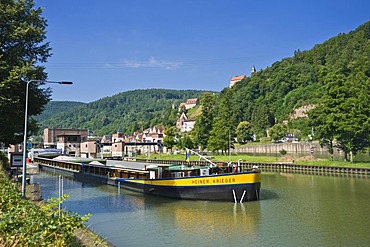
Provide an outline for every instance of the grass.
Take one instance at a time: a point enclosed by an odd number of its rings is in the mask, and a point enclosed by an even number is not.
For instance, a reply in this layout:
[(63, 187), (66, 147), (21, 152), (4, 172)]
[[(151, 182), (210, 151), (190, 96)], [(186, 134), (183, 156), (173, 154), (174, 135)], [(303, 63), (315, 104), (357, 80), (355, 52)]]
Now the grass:
[[(231, 157), (231, 162), (238, 162), (239, 159), (241, 162), (262, 163), (291, 162), (291, 160), (287, 159), (290, 156), (279, 155), (281, 154), (276, 154), (276, 156), (259, 156), (245, 155), (241, 154), (228, 156), (229, 155), (211, 154), (206, 155), (206, 157), (212, 159), (210, 160), (216, 163), (219, 162), (229, 162)], [(295, 164), (306, 165), (329, 166), (347, 167), (366, 168), (370, 168), (370, 162), (356, 162), (352, 163), (343, 161), (335, 161), (316, 159), (311, 160), (311, 158), (308, 154), (308, 158), (294, 161)], [(185, 154), (160, 154), (154, 155), (152, 154), (150, 158), (152, 159), (165, 160), (185, 160)], [(190, 161), (198, 161), (199, 157), (195, 155), (190, 155)], [(138, 156), (141, 158), (148, 158), (145, 156)]]
[(339, 161), (321, 160), (314, 160), (312, 161), (307, 161), (295, 162), (298, 164), (307, 165), (326, 166), (346, 167), (353, 168), (370, 168), (370, 163), (368, 162), (356, 162), (352, 163), (343, 161)]

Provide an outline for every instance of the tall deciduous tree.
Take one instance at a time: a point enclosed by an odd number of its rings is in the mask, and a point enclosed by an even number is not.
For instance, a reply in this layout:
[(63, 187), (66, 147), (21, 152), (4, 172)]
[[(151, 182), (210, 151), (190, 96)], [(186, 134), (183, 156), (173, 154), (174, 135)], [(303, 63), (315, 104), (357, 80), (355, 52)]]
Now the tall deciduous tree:
[(269, 129), (269, 133), (271, 137), (272, 140), (278, 141), (282, 139), (282, 138), (286, 136), (287, 132), (287, 126), (284, 124), (275, 124), (274, 126)]
[(222, 91), (223, 97), (220, 98), (219, 103), (217, 109), (217, 116), (216, 116), (210, 133), (210, 137), (209, 142), (207, 148), (210, 150), (220, 150), (225, 151), (230, 149), (231, 143), (234, 139), (236, 126), (233, 120), (233, 102), (232, 104), (233, 92), (230, 90), (226, 89)]
[(325, 143), (329, 143), (329, 150), (333, 150), (333, 141), (337, 142), (339, 148), (343, 150), (345, 154), (346, 161), (349, 153), (352, 161), (352, 156), (369, 146), (370, 134), (370, 98), (368, 94), (370, 90), (370, 78), (366, 76), (363, 72), (359, 72), (355, 75), (347, 78), (342, 74), (336, 73), (329, 73), (326, 78), (325, 83), (325, 94), (320, 104), (314, 109), (309, 112), (310, 118), (315, 129), (315, 136)]
[(269, 108), (264, 104), (260, 103), (257, 103), (255, 108), (253, 110), (251, 120), (252, 127), (254, 132), (258, 137), (265, 136), (266, 136), (266, 130), (271, 127), (274, 123), (274, 120)]
[(212, 128), (215, 113), (216, 97), (213, 93), (207, 92), (202, 95), (200, 100), (200, 104), (202, 108), (202, 112), (200, 116), (198, 117), (194, 127), (194, 130), (195, 144), (199, 146), (202, 150), (206, 148), (207, 147), (210, 136), (210, 132)]
[(238, 143), (245, 143), (245, 142), (253, 140), (253, 133), (251, 124), (247, 121), (243, 121), (239, 123), (236, 131), (236, 135)]
[(175, 141), (176, 131), (176, 127), (174, 126), (170, 127), (166, 127), (165, 130), (165, 137), (163, 139), (163, 143), (166, 148), (172, 151), (173, 146), (177, 143)]
[[(34, 2), (31, 0), (2, 0), (0, 3), (0, 113), (1, 117), (0, 124), (0, 142), (7, 144), (21, 143), (24, 119), (26, 82), (30, 80), (41, 80), (46, 79), (46, 74), (42, 65), (50, 55), (50, 49), (49, 44), (45, 42), (46, 36), (46, 20), (41, 16), (42, 12), (41, 8), (34, 9)], [(44, 106), (50, 99), (51, 90), (38, 88), (42, 83), (33, 82), (29, 86), (29, 97), (28, 116), (33, 116), (42, 112)], [(37, 127), (35, 123), (31, 121), (27, 129), (34, 131)]]

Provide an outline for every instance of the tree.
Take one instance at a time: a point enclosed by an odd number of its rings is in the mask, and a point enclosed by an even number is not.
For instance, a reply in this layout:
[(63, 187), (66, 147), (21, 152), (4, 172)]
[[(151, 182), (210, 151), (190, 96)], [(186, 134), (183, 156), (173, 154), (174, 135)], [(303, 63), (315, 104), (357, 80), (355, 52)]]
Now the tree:
[(242, 144), (243, 143), (253, 140), (253, 133), (251, 124), (247, 121), (243, 121), (239, 123), (236, 131), (236, 135), (238, 143)]
[(210, 137), (210, 131), (212, 128), (215, 113), (216, 97), (213, 93), (207, 92), (201, 96), (200, 103), (202, 111), (201, 115), (197, 118), (194, 128), (194, 132), (195, 144), (199, 146), (202, 150), (206, 148), (208, 144), (208, 141)]
[(172, 126), (173, 127), (169, 127), (165, 128), (165, 137), (163, 139), (163, 143), (166, 148), (172, 151), (173, 146), (176, 144), (175, 139), (176, 131), (176, 127)]
[(194, 144), (192, 140), (188, 134), (186, 133), (185, 133), (181, 135), (178, 141), (178, 147), (181, 149), (189, 148), (190, 149), (194, 148)]
[[(44, 80), (47, 76), (41, 64), (46, 62), (48, 57), (50, 57), (50, 50), (49, 43), (45, 42), (46, 36), (46, 20), (41, 16), (42, 12), (41, 8), (34, 9), (34, 2), (31, 0), (7, 0), (0, 2), (0, 108), (0, 141), (8, 145), (10, 144), (21, 143), (23, 130), (25, 101), (26, 82), (30, 80)], [(50, 100), (51, 88), (43, 89), (39, 88), (41, 82), (29, 83), (29, 95), (28, 116), (34, 116), (41, 113), (45, 105)], [(37, 128), (35, 121), (30, 118), (28, 128), (31, 132), (35, 132)]]
[(354, 76), (346, 80), (346, 85), (348, 96), (342, 104), (343, 110), (343, 118), (338, 128), (338, 132), (336, 138), (342, 149), (347, 153), (346, 150), (350, 155), (350, 161), (353, 162), (353, 156), (362, 151), (370, 145), (370, 99), (368, 94), (370, 91), (370, 78), (367, 78), (364, 73), (360, 72)]
[(259, 136), (266, 136), (266, 130), (271, 126), (272, 126), (274, 121), (269, 109), (266, 105), (261, 103), (257, 103), (252, 113), (251, 122), (254, 133)]
[(227, 151), (231, 145), (232, 134), (231, 133), (231, 129), (227, 127), (224, 123), (221, 118), (217, 119), (210, 133), (210, 137), (207, 148), (209, 150), (216, 151), (221, 150), (222, 152), (223, 153)]
[(282, 139), (282, 138), (286, 136), (287, 132), (287, 126), (284, 124), (276, 124), (271, 128), (269, 130), (269, 134), (272, 140), (278, 141)]
[(224, 96), (220, 98), (219, 103), (217, 107), (217, 116), (216, 116), (210, 133), (210, 137), (209, 142), (207, 148), (210, 150), (221, 150), (223, 152), (230, 149), (231, 144), (231, 140), (234, 140), (235, 132), (235, 128), (233, 120), (233, 105), (232, 101), (233, 95), (233, 91), (227, 89), (221, 92)]
[(333, 149), (333, 141), (335, 140), (338, 145), (337, 147), (344, 151), (346, 161), (349, 153), (351, 155), (350, 160), (353, 161), (353, 155), (363, 150), (370, 145), (369, 141), (370, 137), (370, 100), (368, 93), (370, 90), (370, 79), (363, 72), (359, 72), (355, 75), (347, 78), (342, 74), (336, 73), (329, 73), (325, 80), (325, 94), (319, 105), (308, 113), (312, 124), (315, 128), (315, 136), (324, 143), (328, 143), (329, 147), (329, 151)]

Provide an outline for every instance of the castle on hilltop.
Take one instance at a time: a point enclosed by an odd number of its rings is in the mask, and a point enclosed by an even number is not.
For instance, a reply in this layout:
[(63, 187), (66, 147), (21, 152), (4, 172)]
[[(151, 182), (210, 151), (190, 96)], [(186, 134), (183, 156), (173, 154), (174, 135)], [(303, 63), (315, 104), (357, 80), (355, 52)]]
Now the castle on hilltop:
[[(236, 84), (234, 83), (236, 83), (246, 78), (248, 76), (244, 75), (237, 75), (233, 77), (232, 77), (230, 81), (229, 88), (230, 88)], [(253, 74), (257, 71), (256, 70), (255, 66), (252, 66), (251, 74)]]

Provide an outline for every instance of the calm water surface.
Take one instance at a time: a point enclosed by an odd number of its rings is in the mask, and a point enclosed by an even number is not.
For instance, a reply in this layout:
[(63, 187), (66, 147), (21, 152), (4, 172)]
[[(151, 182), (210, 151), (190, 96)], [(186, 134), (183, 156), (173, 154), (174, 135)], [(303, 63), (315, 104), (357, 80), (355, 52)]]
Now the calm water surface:
[[(177, 200), (146, 196), (107, 185), (83, 183), (64, 176), (64, 193), (71, 196), (64, 202), (63, 207), (81, 214), (92, 213), (87, 226), (105, 238), (115, 246), (297, 246), (370, 246), (370, 177), (345, 177), (299, 174), (275, 173), (263, 173), (261, 197), (261, 201), (238, 204), (223, 202), (212, 202)], [(58, 176), (48, 173), (42, 173), (32, 178), (33, 182), (41, 183), (43, 198), (58, 197)]]

